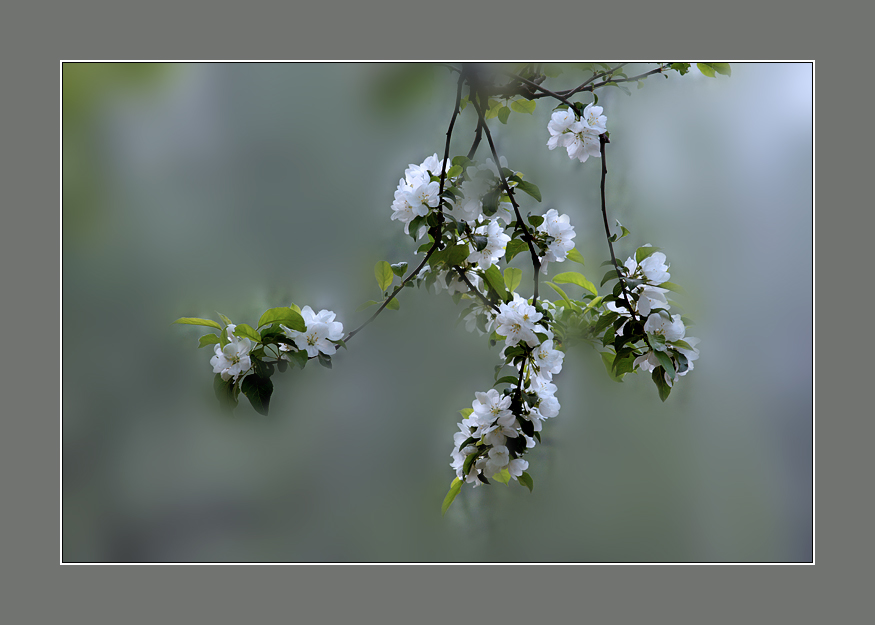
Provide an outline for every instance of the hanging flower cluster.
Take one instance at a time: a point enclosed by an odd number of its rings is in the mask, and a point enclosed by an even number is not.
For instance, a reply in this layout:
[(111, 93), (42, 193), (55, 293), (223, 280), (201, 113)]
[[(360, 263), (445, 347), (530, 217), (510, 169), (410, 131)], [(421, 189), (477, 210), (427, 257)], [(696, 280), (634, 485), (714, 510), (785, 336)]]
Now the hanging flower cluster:
[[(333, 311), (294, 306), (271, 308), (261, 316), (256, 327), (234, 323), (221, 314), (221, 321), (184, 317), (175, 322), (216, 328), (217, 332), (200, 337), (200, 346), (213, 345), (214, 390), (221, 403), (234, 407), (241, 391), (257, 411), (266, 414), (273, 389), (271, 376), (292, 366), (303, 368), (313, 358), (329, 369), (337, 350), (386, 309), (398, 310), (401, 289), (414, 285), (450, 294), (456, 303), (467, 303), (459, 316), (468, 331), (486, 336), (491, 346), (501, 345), (493, 388), (476, 393), (470, 408), (463, 409), (450, 456), (455, 477), (443, 504), (444, 513), (464, 484), (516, 481), (533, 489), (527, 454), (540, 443), (544, 421), (560, 414), (554, 377), (562, 371), (566, 349), (580, 341), (596, 346), (612, 380), (639, 370), (650, 373), (664, 402), (678, 378), (689, 373), (698, 357), (698, 339), (685, 336), (689, 320), (671, 312), (667, 292), (681, 290), (671, 282), (665, 255), (655, 247), (642, 246), (622, 265), (616, 262), (613, 244), (630, 233), (617, 222), (622, 234), (610, 234), (605, 201), (605, 146), (609, 141), (606, 118), (594, 90), (634, 81), (671, 70), (686, 74), (689, 63), (662, 63), (646, 73), (631, 78), (621, 71), (623, 65), (582, 64), (591, 76), (577, 88), (555, 93), (539, 86), (549, 74), (538, 64), (528, 64), (504, 86), (495, 83), (496, 77), (508, 73), (473, 65), (458, 70), (457, 94), (443, 158), (436, 153), (407, 167), (395, 190), (390, 219), (401, 223), (404, 232), (419, 244), (420, 264), (408, 273), (408, 264), (380, 261), (373, 270), (382, 297), (364, 303), (359, 310), (378, 305), (377, 310), (357, 328), (345, 334)], [(610, 267), (599, 286), (616, 281), (610, 293), (599, 295), (597, 287), (578, 271), (564, 271), (541, 283), (555, 263), (585, 263), (574, 245), (575, 231), (568, 216), (551, 207), (538, 216), (520, 206), (524, 194), (541, 203), (541, 191), (497, 152), (487, 120), (497, 117), (505, 125), (512, 112), (532, 115), (538, 98), (550, 96), (560, 102), (547, 124), (549, 150), (564, 147), (569, 158), (585, 162), (590, 156), (602, 158), (601, 210), (611, 254)], [(469, 104), (477, 116), (476, 136), (467, 156), (449, 157), (455, 119)], [(509, 265), (517, 256), (532, 261), (532, 296), (520, 295), (524, 270)], [(485, 136), (492, 156), (480, 162), (472, 158)], [(568, 97), (591, 92), (593, 103), (569, 102)], [(705, 64), (714, 73), (728, 74), (728, 64)], [(552, 301), (539, 293), (542, 283), (559, 297)]]

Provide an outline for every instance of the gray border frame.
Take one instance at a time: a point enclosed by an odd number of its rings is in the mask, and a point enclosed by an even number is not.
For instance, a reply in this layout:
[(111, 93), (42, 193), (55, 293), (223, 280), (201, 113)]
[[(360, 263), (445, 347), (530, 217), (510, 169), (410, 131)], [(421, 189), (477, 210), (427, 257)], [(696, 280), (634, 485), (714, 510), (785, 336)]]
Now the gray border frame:
[[(396, 567), (310, 566), (238, 570), (221, 567), (123, 571), (92, 567), (59, 567), (58, 428), (59, 396), (46, 392), (46, 367), (27, 354), (15, 368), (16, 392), (7, 398), (35, 418), (25, 423), (8, 424), (4, 461), (7, 475), (26, 476), (9, 489), (16, 503), (6, 506), (7, 535), (16, 537), (6, 566), (16, 566), (13, 579), (21, 580), (6, 608), (11, 615), (26, 613), (14, 602), (25, 600), (32, 615), (50, 608), (60, 616), (88, 615), (95, 622), (138, 622), (165, 613), (174, 621), (196, 613), (200, 620), (251, 616), (247, 604), (258, 601), (259, 616), (272, 601), (278, 614), (336, 622), (342, 618), (399, 614), (400, 620), (417, 622), (461, 617), (476, 605), (483, 609), (483, 594), (498, 592), (519, 616), (538, 619), (556, 610), (586, 618), (601, 612), (620, 622), (661, 613), (716, 622), (748, 614), (757, 620), (817, 618), (814, 606), (835, 593), (835, 587), (863, 589), (848, 578), (859, 573), (836, 557), (855, 553), (864, 515), (838, 523), (822, 518), (820, 536), (825, 537), (816, 551), (819, 566), (808, 570), (763, 567), (698, 571), (677, 567), (659, 569), (541, 566), (534, 570), (501, 570), (452, 566)], [(19, 327), (52, 327), (57, 324), (60, 254), (45, 251), (45, 239), (59, 242), (58, 187), (45, 184), (47, 169), (53, 170), (58, 143), (59, 59), (216, 58), (388, 58), (427, 52), (411, 21), (437, 31), (433, 6), (427, 15), (412, 15), (404, 25), (396, 22), (399, 15), (411, 15), (411, 8), (367, 6), (338, 21), (338, 8), (306, 9), (308, 23), (329, 26), (335, 36), (326, 39), (321, 28), (301, 28), (302, 15), (276, 21), (273, 27), (249, 5), (234, 12), (215, 5), (188, 12), (174, 4), (121, 7), (114, 3), (88, 9), (80, 3), (49, 13), (46, 6), (16, 7), (6, 42), (14, 51), (27, 51), (29, 60), (9, 72), (17, 85), (7, 91), (7, 113), (3, 122), (9, 168), (16, 174), (6, 190), (11, 192), (3, 250), (4, 266), (25, 269), (10, 279), (17, 301), (28, 302), (28, 318)], [(523, 35), (524, 46), (507, 48), (529, 56), (573, 58), (583, 47), (609, 57), (621, 39), (638, 42), (637, 49), (621, 51), (624, 59), (641, 52), (648, 37), (663, 42), (669, 32), (648, 19), (636, 24), (623, 22), (623, 35), (595, 25), (591, 46), (580, 46), (588, 29), (541, 17), (542, 47), (536, 50)], [(821, 424), (818, 482), (823, 486), (825, 467), (846, 466), (848, 457), (864, 458), (862, 432), (848, 428), (843, 441)], [(772, 46), (770, 54), (757, 49), (757, 58), (798, 57), (799, 47), (787, 46), (779, 39), (793, 33), (782, 21), (768, 19), (765, 13), (735, 6), (737, 12), (756, 17), (754, 40), (767, 31)], [(817, 404), (830, 406), (830, 416), (843, 415), (823, 389), (843, 373), (820, 368), (815, 382), (822, 389)], [(729, 23), (712, 22), (705, 28), (689, 23), (692, 33), (731, 32), (736, 44), (744, 39)], [(479, 36), (466, 55), (493, 58), (494, 38)], [(821, 487), (822, 509), (841, 519), (843, 507), (834, 494)], [(830, 207), (850, 203), (851, 188), (830, 188)], [(848, 155), (850, 146), (832, 146), (839, 138), (833, 129), (820, 153)], [(840, 162), (821, 162), (821, 195), (826, 188)], [(815, 236), (828, 245), (836, 235), (822, 219)], [(842, 283), (841, 272), (829, 272), (831, 259), (821, 265), (831, 284)], [(867, 487), (854, 484), (844, 475), (842, 490), (865, 494)], [(532, 587), (532, 598), (514, 601), (514, 588)], [(469, 592), (471, 575), (484, 578), (480, 592)], [(667, 24), (684, 19), (683, 14), (664, 8)], [(840, 354), (822, 350), (820, 361), (838, 362)], [(468, 5), (461, 14), (474, 25), (474, 10)], [(465, 40), (465, 25), (454, 21), (460, 39)], [(808, 40), (804, 49), (807, 56), (818, 58)], [(853, 397), (845, 396), (846, 413), (855, 406)], [(405, 47), (405, 32), (419, 46)], [(863, 613), (846, 602), (842, 611)], [(36, 52), (32, 36), (44, 35)], [(564, 41), (565, 50), (543, 48)], [(487, 17), (498, 29), (496, 10)], [(840, 29), (833, 34), (846, 39), (852, 36)], [(461, 15), (444, 4), (446, 15)], [(704, 17), (686, 10), (686, 19)], [(527, 15), (509, 6), (508, 14)], [(856, 480), (869, 477), (859, 470)]]

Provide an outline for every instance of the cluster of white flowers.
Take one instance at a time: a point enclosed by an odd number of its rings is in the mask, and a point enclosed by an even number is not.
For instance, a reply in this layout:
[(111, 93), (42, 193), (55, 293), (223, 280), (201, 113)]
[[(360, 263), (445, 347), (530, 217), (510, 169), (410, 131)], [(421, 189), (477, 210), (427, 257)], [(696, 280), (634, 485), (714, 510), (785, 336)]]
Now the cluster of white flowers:
[(237, 324), (227, 324), (226, 330), (229, 341), (224, 347), (217, 344), (214, 349), (215, 354), (210, 360), (214, 373), (221, 374), (222, 379), (226, 381), (233, 378), (235, 382), (242, 375), (249, 371), (252, 365), (249, 354), (252, 348), (251, 339), (238, 337), (233, 334)]
[[(391, 219), (401, 221), (404, 225), (404, 232), (408, 233), (409, 224), (415, 217), (427, 215), (430, 209), (439, 206), (439, 182), (431, 182), (431, 175), (441, 175), (442, 163), (436, 153), (424, 161), (420, 165), (410, 164), (405, 173), (405, 177), (401, 179), (395, 192)], [(442, 165), (446, 167), (446, 162)]]
[(458, 424), (458, 431), (454, 436), (451, 466), (460, 480), (476, 485), (503, 474), (504, 480), (518, 479), (528, 467), (528, 462), (521, 457), (535, 445), (544, 420), (558, 415), (560, 406), (555, 394), (557, 387), (552, 382), (553, 375), (561, 372), (564, 354), (554, 347), (552, 331), (538, 323), (544, 317), (530, 302), (515, 294), (513, 301), (501, 304), (494, 320), (496, 334), (505, 337), (505, 347), (501, 354), (504, 359), (507, 349), (523, 344), (531, 348), (524, 360), (516, 366), (516, 375), (522, 379), (522, 389), (509, 389), (500, 394), (496, 389), (476, 393), (470, 414)]
[[(687, 361), (685, 368), (676, 370), (676, 375), (683, 376), (693, 369), (693, 361), (698, 360), (699, 352), (696, 346), (700, 340), (694, 337), (685, 337), (686, 328), (679, 314), (670, 315), (666, 294), (669, 290), (658, 286), (667, 282), (670, 277), (665, 254), (661, 252), (655, 252), (638, 262), (632, 257), (628, 258), (624, 264), (626, 277), (641, 282), (626, 292), (630, 304), (635, 313), (645, 319), (644, 330), (649, 338), (648, 342), (652, 348), (634, 360), (633, 365), (649, 373), (661, 365), (656, 352), (664, 352), (670, 348), (684, 355)], [(631, 313), (625, 306), (624, 301), (606, 303), (605, 308), (631, 319)], [(693, 349), (672, 344), (678, 341), (683, 341)], [(666, 373), (665, 378), (667, 385), (672, 386), (672, 378)]]
[[(500, 174), (499, 169), (490, 158), (483, 163), (470, 165), (466, 176), (461, 175), (446, 178), (445, 189), (455, 187), (455, 197), (447, 197), (448, 206), (445, 213), (456, 220), (471, 227), (472, 234), (469, 244), (471, 252), (467, 261), (485, 270), (503, 257), (511, 237), (504, 233), (504, 226), (514, 221), (515, 216), (511, 202), (502, 199), (497, 178)], [(412, 164), (408, 167), (395, 192), (391, 219), (402, 221), (405, 233), (410, 234), (409, 227), (414, 218), (427, 216), (430, 210), (440, 205), (440, 183), (431, 180), (431, 176), (440, 176), (442, 166), (448, 168), (448, 164), (439, 160), (438, 155), (434, 154), (418, 165)], [(498, 193), (499, 199), (495, 212), (489, 216), (484, 214), (483, 199), (491, 193)], [(474, 237), (482, 237), (486, 239), (485, 247), (478, 246)], [(507, 167), (506, 159), (500, 157), (501, 168)], [(420, 228), (416, 238), (421, 237), (425, 228)], [(516, 181), (507, 181), (510, 188), (516, 185)]]
[(567, 255), (574, 246), (573, 239), (576, 233), (567, 214), (559, 215), (555, 209), (550, 209), (545, 213), (543, 222), (538, 226), (537, 230), (546, 234), (553, 239), (548, 244), (546, 253), (541, 262), (541, 271), (546, 275), (549, 262), (562, 262), (566, 259)]
[[(306, 327), (304, 333), (289, 328), (284, 325), (280, 325), (284, 335), (292, 341), (299, 351), (304, 350), (310, 358), (315, 357), (320, 353), (329, 356), (335, 354), (337, 347), (333, 341), (337, 341), (343, 338), (343, 325), (335, 320), (336, 314), (332, 311), (323, 309), (317, 314), (308, 306), (304, 306), (300, 312)], [(291, 351), (291, 347), (285, 344), (280, 344), (280, 350), (286, 352)], [(288, 359), (288, 355), (283, 354), (284, 358)]]
[(554, 112), (548, 125), (548, 129), (551, 135), (547, 143), (548, 148), (552, 150), (558, 147), (565, 147), (569, 158), (576, 158), (581, 162), (585, 162), (589, 156), (600, 157), (600, 135), (606, 132), (606, 116), (602, 114), (604, 108), (590, 104), (585, 107), (579, 120), (577, 119), (574, 111), (570, 109), (558, 110)]

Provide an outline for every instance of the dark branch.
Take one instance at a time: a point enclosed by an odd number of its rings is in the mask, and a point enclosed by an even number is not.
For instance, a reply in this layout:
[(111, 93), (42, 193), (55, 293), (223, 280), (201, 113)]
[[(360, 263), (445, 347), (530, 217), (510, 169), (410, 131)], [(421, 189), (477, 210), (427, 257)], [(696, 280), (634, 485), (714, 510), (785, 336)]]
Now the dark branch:
[(478, 95), (475, 99), (474, 104), (491, 150), (501, 183), (511, 202), (516, 216), (517, 224), (523, 229), (523, 238), (528, 245), (532, 260), (534, 271), (534, 302), (537, 302), (539, 291), (539, 274), (541, 263), (538, 255), (535, 249), (534, 239), (522, 218), (519, 207), (515, 200), (512, 189), (510, 188), (502, 171), (499, 157), (492, 138), (491, 133), (485, 121), (482, 106), (483, 103)]
[[(420, 263), (400, 284), (369, 319), (347, 335), (343, 340), (346, 342), (376, 318), (405, 286), (414, 277), (419, 273), (441, 244), (441, 231), (443, 223), (443, 213), (439, 203), (438, 210), (438, 222), (432, 229), (434, 242)], [(456, 120), (460, 112), (461, 95), (466, 76), (464, 71), (460, 71), (454, 110), (446, 133), (447, 137), (445, 145), (444, 161), (441, 166), (439, 196), (441, 202), (446, 178), (447, 164), (452, 133)]]
[(603, 216), (606, 236), (609, 247), (612, 262), (615, 268), (619, 280), (622, 284), (622, 294), (627, 308), (632, 316), (633, 319), (637, 321), (637, 317), (629, 301), (627, 294), (627, 285), (619, 268), (614, 251), (611, 239), (611, 234), (606, 210), (605, 189), (605, 182), (607, 171), (605, 146), (609, 141), (603, 133), (600, 137), (600, 153), (602, 164), (602, 169), (600, 189), (601, 199), (601, 208)]
[(488, 307), (498, 313), (500, 312), (499, 308), (487, 299), (468, 279), (464, 270), (458, 266), (454, 266), (453, 268), (473, 293)]

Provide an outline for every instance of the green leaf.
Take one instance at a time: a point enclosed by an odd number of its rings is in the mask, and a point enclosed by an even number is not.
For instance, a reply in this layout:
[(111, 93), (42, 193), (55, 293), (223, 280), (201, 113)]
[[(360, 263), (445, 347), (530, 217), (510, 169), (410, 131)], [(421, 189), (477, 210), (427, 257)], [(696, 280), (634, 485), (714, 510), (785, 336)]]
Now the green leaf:
[(250, 375), (243, 379), (241, 386), (242, 392), (249, 400), (253, 408), (259, 413), (264, 415), (268, 415), (270, 397), (273, 391), (273, 384), (269, 378)]
[(523, 485), (528, 488), (532, 493), (533, 489), (533, 478), (527, 472), (523, 471), (521, 475), (518, 479), (519, 483)]
[(674, 70), (679, 72), (680, 75), (685, 75), (689, 71), (690, 63), (671, 63), (670, 68)]
[(658, 389), (660, 399), (664, 402), (668, 397), (672, 389), (665, 381), (664, 376), (664, 370), (661, 366), (655, 368), (652, 373), (652, 378)]
[(522, 181), (518, 183), (516, 188), (521, 190), (528, 194), (539, 202), (541, 202), (542, 198), (541, 193), (538, 187), (534, 184), (527, 181)]
[(378, 284), (381, 291), (386, 291), (393, 281), (393, 274), (391, 266), (387, 261), (380, 261), (375, 265), (374, 272)]
[(503, 277), (496, 265), (492, 265), (486, 270), (485, 275), (486, 282), (488, 283), (503, 300), (507, 300), (509, 296), (506, 290)]
[(545, 281), (545, 284), (549, 285), (552, 289), (556, 291), (568, 305), (572, 310), (577, 307), (562, 289), (553, 283), (549, 281)]
[(466, 156), (460, 155), (452, 158), (451, 162), (453, 166), (458, 166), (463, 169), (467, 167), (472, 161)]
[(508, 120), (511, 111), (508, 107), (504, 106), (498, 111), (498, 117), (501, 123), (506, 124)]
[(521, 282), (522, 276), (522, 270), (514, 267), (507, 267), (504, 272), (504, 281), (506, 286), (509, 291), (513, 292)]
[(247, 324), (243, 323), (244, 324), (237, 324), (234, 333), (237, 337), (241, 337), (250, 339), (256, 342), (256, 343), (261, 342), (261, 335), (257, 332), (252, 327)]
[(267, 310), (260, 318), (258, 324), (259, 329), (263, 326), (275, 323), (280, 323), (295, 331), (306, 332), (306, 326), (303, 319), (300, 314), (289, 307), (277, 307)]
[(224, 323), (226, 326), (231, 324), (232, 323), (230, 319), (226, 316), (221, 313), (216, 312), (220, 318)]
[(317, 356), (320, 364), (328, 369), (332, 368), (331, 356), (323, 354), (322, 352), (319, 352)]
[(285, 352), (285, 355), (290, 359), (292, 363), (303, 369), (306, 365), (309, 359), (308, 353), (304, 350), (293, 351)]
[(461, 174), (463, 170), (461, 166), (457, 165), (453, 165), (447, 172), (447, 176), (450, 178), (453, 178)]
[(654, 253), (661, 250), (661, 248), (650, 246), (644, 247), (639, 247), (636, 251), (635, 255), (636, 263), (640, 264), (643, 260), (647, 258)]
[(386, 309), (393, 310), (399, 310), (400, 308), (400, 304), (397, 298), (398, 297), (394, 298), (386, 305)]
[(173, 322), (175, 324), (180, 324), (195, 325), (211, 327), (221, 330), (224, 328), (217, 322), (212, 320), (190, 317), (182, 317)]
[(589, 291), (594, 295), (598, 295), (596, 287), (580, 273), (571, 271), (573, 272), (563, 272), (553, 277), (553, 281), (560, 284), (567, 283), (575, 284)]
[(464, 420), (466, 418), (473, 412), (473, 408), (467, 408), (459, 410), (459, 412), (462, 416)]
[(630, 231), (626, 228), (617, 220), (614, 221), (616, 221), (616, 225), (620, 228), (622, 233), (617, 239), (621, 239), (630, 234)]
[(731, 76), (731, 68), (729, 63), (716, 63), (712, 62), (707, 64), (712, 68), (719, 74), (727, 76)]
[(444, 261), (446, 265), (455, 266), (462, 264), (466, 260), (470, 253), (470, 247), (466, 244), (462, 243), (445, 250)]
[(664, 282), (658, 285), (658, 286), (680, 294), (685, 295), (686, 291), (681, 286), (676, 284), (672, 282)]
[(599, 286), (604, 286), (605, 283), (611, 280), (618, 279), (618, 275), (616, 269), (613, 269), (606, 272)]
[(684, 340), (675, 340), (671, 342), (671, 346), (677, 348), (686, 349), (694, 352), (694, 348)]
[(363, 310), (373, 305), (378, 305), (382, 303), (377, 301), (371, 300), (370, 300), (356, 308), (355, 312), (358, 312)]
[(674, 365), (669, 355), (661, 351), (657, 351), (653, 353), (655, 353), (659, 361), (672, 380), (676, 380), (676, 373)]
[(228, 409), (233, 410), (237, 405), (237, 401), (233, 378), (229, 378), (227, 381), (223, 380), (219, 372), (214, 377), (213, 387), (215, 394), (221, 406)]
[(511, 478), (509, 471), (505, 468), (493, 476), (493, 479), (507, 485)]
[(200, 337), (199, 342), (199, 348), (209, 345), (216, 344), (220, 342), (219, 336), (213, 333)]
[(392, 271), (395, 275), (399, 277), (403, 277), (406, 271), (408, 266), (408, 262), (401, 262), (390, 265)]
[(599, 352), (604, 365), (610, 378), (616, 382), (621, 383), (624, 376), (615, 373), (613, 365), (616, 355), (611, 352)]
[(567, 254), (567, 259), (582, 265), (584, 265), (584, 258), (576, 248), (572, 248)]
[(442, 515), (444, 515), (460, 491), (463, 482), (457, 477), (452, 482), (449, 490), (443, 501), (441, 509)]
[(536, 107), (536, 102), (533, 100), (529, 100), (522, 99), (518, 100), (511, 101), (511, 109), (519, 113), (532, 114)]
[(505, 257), (507, 262), (509, 262), (518, 254), (528, 248), (527, 244), (523, 241), (519, 239), (512, 239), (507, 245), (505, 253)]
[(709, 64), (705, 63), (697, 63), (697, 67), (703, 75), (710, 77), (715, 77), (715, 70)]
[(534, 227), (538, 227), (542, 224), (544, 219), (543, 216), (529, 214), (528, 219), (529, 223)]
[(516, 386), (518, 382), (518, 377), (514, 376), (504, 376), (497, 380), (493, 386), (497, 386), (499, 384), (507, 383)]

